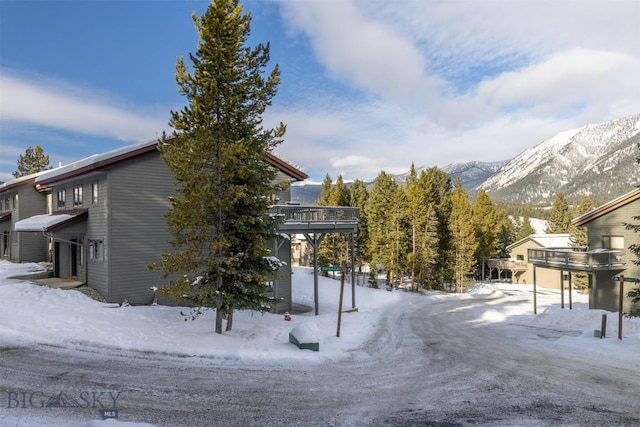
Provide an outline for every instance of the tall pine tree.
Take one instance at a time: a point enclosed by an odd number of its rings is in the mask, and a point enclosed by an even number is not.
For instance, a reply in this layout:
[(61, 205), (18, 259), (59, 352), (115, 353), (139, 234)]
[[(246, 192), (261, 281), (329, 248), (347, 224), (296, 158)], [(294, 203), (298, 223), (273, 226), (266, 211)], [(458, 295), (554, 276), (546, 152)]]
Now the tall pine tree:
[[(348, 259), (348, 245), (343, 234), (337, 233), (329, 233), (318, 247), (318, 258), (321, 265), (332, 265), (337, 266), (341, 265), (341, 261)], [(349, 202), (349, 190), (345, 187), (343, 178), (340, 174), (335, 183), (332, 183), (331, 177), (327, 174), (323, 183), (320, 198), (317, 203), (319, 206), (348, 206)]]
[(500, 229), (500, 225), (498, 221), (498, 213), (496, 208), (484, 189), (479, 192), (472, 209), (472, 217), (477, 243), (476, 255), (481, 273), (482, 281), (485, 277), (485, 261), (499, 253), (499, 243), (498, 236)]
[(280, 78), (277, 65), (267, 74), (265, 69), (269, 60), (269, 45), (246, 46), (250, 30), (251, 15), (244, 12), (237, 0), (213, 0), (201, 17), (192, 16), (199, 37), (196, 53), (189, 56), (193, 66), (191, 74), (182, 57), (176, 61), (176, 79), (180, 93), (187, 98), (188, 105), (179, 111), (172, 111), (170, 124), (175, 130), (171, 139), (163, 135), (158, 145), (164, 160), (176, 179), (178, 196), (172, 198), (167, 220), (175, 251), (164, 253), (158, 266), (170, 283), (161, 291), (168, 296), (190, 302), (194, 306), (192, 317), (199, 315), (203, 307), (216, 309), (216, 333), (222, 333), (223, 319), (227, 319), (226, 331), (231, 329), (233, 309), (251, 309), (266, 311), (272, 301), (267, 296), (266, 279), (273, 276), (278, 264), (266, 247), (276, 236), (277, 220), (269, 215), (270, 196), (280, 188), (274, 184), (275, 170), (265, 162), (266, 157), (281, 141), (285, 128), (282, 124), (276, 129), (263, 129), (262, 115), (276, 93)]
[(558, 192), (556, 196), (550, 212), (548, 226), (546, 230), (547, 233), (556, 234), (569, 233), (570, 231), (571, 214), (568, 203), (563, 192)]
[(424, 286), (432, 288), (437, 288), (443, 283), (449, 282), (454, 279), (453, 268), (454, 264), (452, 246), (452, 234), (449, 228), (449, 219), (451, 215), (452, 207), (452, 188), (451, 179), (447, 173), (436, 167), (433, 167), (421, 172), (420, 183), (423, 193), (426, 197), (425, 202), (431, 206), (435, 212), (436, 220), (432, 224), (437, 227), (437, 262), (429, 265), (428, 268), (429, 273), (425, 278), (426, 282)]
[(360, 267), (365, 263), (370, 261), (370, 257), (367, 243), (368, 239), (368, 226), (366, 218), (362, 213), (369, 195), (365, 183), (361, 180), (355, 180), (352, 185), (349, 193), (350, 197), (349, 206), (359, 208), (361, 213), (359, 223), (358, 229), (355, 240), (355, 252), (356, 264)]
[(17, 178), (35, 173), (43, 170), (52, 169), (49, 165), (49, 155), (45, 155), (41, 145), (36, 145), (35, 148), (29, 147), (25, 151), (25, 155), (20, 155), (17, 161), (17, 171), (13, 172), (14, 178)]
[(467, 281), (467, 277), (473, 272), (475, 251), (478, 246), (474, 227), (472, 221), (472, 207), (468, 197), (467, 191), (463, 188), (459, 177), (458, 176), (451, 196), (452, 208), (451, 215), (449, 219), (449, 227), (451, 231), (454, 257), (454, 266), (456, 289), (461, 293)]
[(397, 199), (400, 189), (392, 176), (382, 171), (375, 179), (364, 209), (364, 213), (368, 225), (369, 237), (369, 247), (373, 268), (379, 265), (387, 272), (387, 280), (389, 283), (398, 272), (398, 238), (399, 220), (400, 216), (398, 212), (399, 206)]

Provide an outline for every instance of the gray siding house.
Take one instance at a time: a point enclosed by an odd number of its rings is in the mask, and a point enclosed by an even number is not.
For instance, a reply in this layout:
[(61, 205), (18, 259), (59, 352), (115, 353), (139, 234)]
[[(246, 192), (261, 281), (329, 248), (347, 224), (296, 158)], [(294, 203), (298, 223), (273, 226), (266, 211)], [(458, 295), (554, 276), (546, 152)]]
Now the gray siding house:
[[(550, 268), (567, 274), (570, 289), (572, 273), (582, 273), (588, 275), (589, 297), (589, 308), (600, 309), (616, 312), (620, 312), (620, 302), (622, 302), (622, 312), (629, 313), (634, 306), (632, 299), (626, 295), (629, 290), (639, 285), (639, 283), (628, 283), (632, 281), (640, 281), (640, 267), (633, 263), (638, 259), (629, 249), (630, 245), (640, 245), (640, 234), (625, 229), (625, 223), (640, 223), (635, 217), (640, 216), (640, 188), (627, 193), (572, 220), (573, 225), (585, 227), (588, 235), (588, 244), (586, 248), (575, 249), (563, 248), (528, 248), (528, 260), (536, 267)], [(616, 278), (623, 275), (627, 278), (621, 301), (620, 285)]]
[[(608, 270), (597, 270), (592, 272), (592, 281), (590, 285), (590, 307), (614, 311), (618, 311), (619, 301), (619, 283), (613, 280), (615, 276), (623, 275), (629, 280), (640, 280), (640, 267), (633, 262), (638, 260), (634, 254), (629, 249), (630, 245), (640, 245), (640, 234), (625, 229), (624, 223), (640, 224), (640, 220), (633, 219), (640, 216), (640, 187), (590, 211), (572, 220), (572, 224), (585, 227), (588, 234), (588, 246), (590, 251), (610, 252), (615, 255), (609, 260), (612, 268)], [(632, 299), (624, 295), (623, 301), (623, 312), (629, 312), (632, 307)], [(629, 290), (640, 285), (640, 283), (629, 283), (625, 284), (624, 294)], [(634, 309), (640, 309), (637, 305)]]
[(47, 199), (34, 188), (35, 179), (42, 173), (37, 173), (15, 179), (0, 185), (0, 258), (16, 262), (40, 262), (49, 260), (49, 252), (46, 238), (41, 232), (21, 233), (14, 232), (14, 227), (17, 222), (35, 215), (47, 212)]
[[(168, 198), (176, 193), (176, 185), (171, 173), (163, 161), (154, 142), (133, 145), (84, 159), (62, 167), (41, 173), (29, 185), (42, 204), (48, 194), (52, 201), (52, 210), (43, 215), (44, 208), (31, 217), (12, 224), (17, 233), (22, 235), (39, 234), (42, 239), (48, 238), (53, 244), (54, 277), (77, 280), (98, 291), (110, 302), (122, 303), (125, 299), (132, 304), (150, 304), (155, 297), (149, 287), (162, 283), (161, 272), (147, 269), (147, 265), (159, 260), (161, 252), (171, 250), (165, 216), (169, 206)], [(275, 296), (284, 300), (279, 310), (291, 309), (290, 244), (274, 243), (272, 249), (279, 258), (286, 262), (273, 286)], [(304, 172), (270, 153), (266, 161), (278, 170), (277, 181), (300, 181), (308, 178)], [(286, 189), (273, 197), (279, 204), (290, 201), (290, 192)]]

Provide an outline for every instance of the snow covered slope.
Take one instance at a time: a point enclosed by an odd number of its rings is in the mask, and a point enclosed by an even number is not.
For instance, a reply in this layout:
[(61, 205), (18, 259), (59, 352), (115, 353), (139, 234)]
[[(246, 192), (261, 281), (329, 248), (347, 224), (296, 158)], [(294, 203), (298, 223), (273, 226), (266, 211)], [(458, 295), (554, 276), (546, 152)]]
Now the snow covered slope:
[(640, 167), (636, 162), (636, 157), (640, 156), (640, 114), (630, 117), (594, 124), (563, 132), (524, 152), (506, 164), (496, 173), (476, 188), (486, 190), (493, 199), (527, 202), (552, 200), (557, 192), (563, 192), (570, 199), (576, 199), (585, 194), (595, 200), (602, 201), (624, 194), (639, 185)]

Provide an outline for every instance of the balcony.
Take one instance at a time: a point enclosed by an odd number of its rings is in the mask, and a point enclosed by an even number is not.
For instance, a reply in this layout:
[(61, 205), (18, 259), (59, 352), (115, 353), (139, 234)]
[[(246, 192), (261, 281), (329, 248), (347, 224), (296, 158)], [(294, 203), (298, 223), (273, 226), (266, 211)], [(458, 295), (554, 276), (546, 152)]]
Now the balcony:
[(528, 249), (528, 254), (529, 262), (536, 266), (550, 268), (572, 271), (596, 271), (623, 270), (626, 263), (623, 261), (624, 257), (624, 251), (620, 250), (598, 249), (590, 251), (568, 248), (537, 248), (535, 249)]
[(353, 207), (316, 206), (306, 205), (275, 205), (271, 207), (271, 214), (280, 217), (284, 220), (278, 229), (279, 231), (292, 234), (311, 232), (352, 232), (357, 229), (359, 222), (359, 208)]

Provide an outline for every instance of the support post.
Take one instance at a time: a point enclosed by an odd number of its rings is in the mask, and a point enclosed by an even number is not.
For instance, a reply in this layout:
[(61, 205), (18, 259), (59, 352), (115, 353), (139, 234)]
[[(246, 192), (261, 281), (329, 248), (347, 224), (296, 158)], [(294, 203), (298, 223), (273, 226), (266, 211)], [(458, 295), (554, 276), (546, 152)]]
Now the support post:
[(564, 309), (564, 287), (563, 274), (563, 270), (560, 270), (560, 283), (561, 301), (561, 308)]
[(622, 341), (622, 328), (623, 316), (622, 314), (623, 310), (624, 288), (624, 275), (620, 275), (619, 278), (619, 308), (618, 335), (618, 339)]
[(314, 233), (313, 236), (314, 260), (314, 303), (315, 313), (316, 317), (319, 313), (318, 290), (318, 248), (317, 233)]
[(355, 295), (356, 274), (355, 267), (355, 246), (354, 233), (350, 233), (351, 258), (351, 266), (352, 288), (352, 308), (356, 308)]
[(340, 337), (341, 319), (343, 301), (344, 289), (344, 285), (346, 273), (346, 262), (347, 261), (343, 260), (341, 266), (341, 278), (340, 293), (338, 309), (338, 313), (337, 332), (336, 337)]
[(568, 280), (569, 288), (569, 309), (572, 310), (572, 274), (569, 270), (569, 278), (568, 276), (569, 282)]
[(534, 310), (534, 314), (537, 314), (537, 291), (536, 286), (537, 288), (536, 279), (536, 267), (534, 264), (533, 269), (533, 296)]

